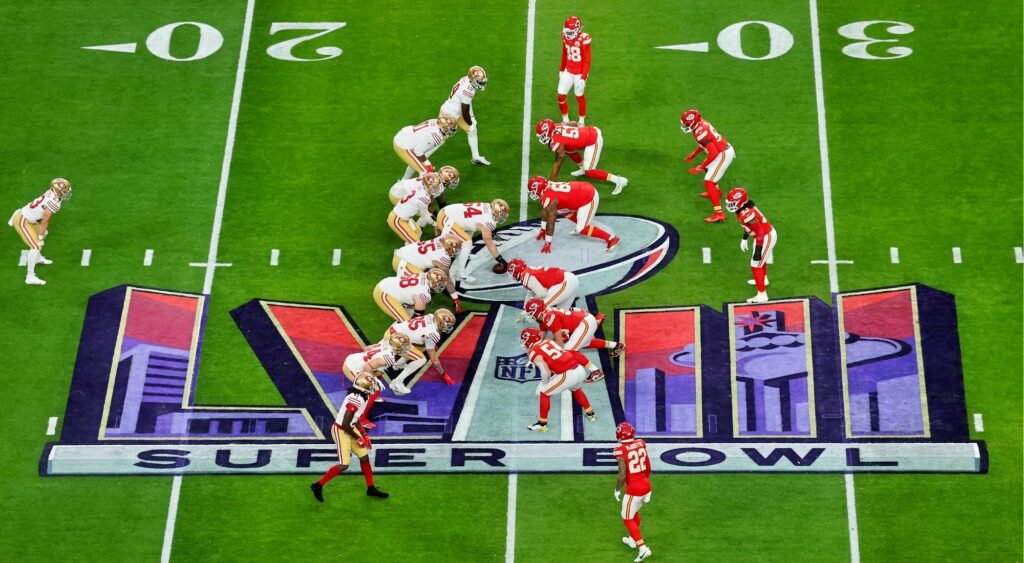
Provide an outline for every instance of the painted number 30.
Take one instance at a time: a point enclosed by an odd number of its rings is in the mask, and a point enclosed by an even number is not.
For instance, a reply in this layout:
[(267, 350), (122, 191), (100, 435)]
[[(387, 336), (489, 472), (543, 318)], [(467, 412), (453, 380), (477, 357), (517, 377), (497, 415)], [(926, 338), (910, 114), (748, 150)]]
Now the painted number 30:
[[(722, 51), (735, 58), (746, 60), (767, 60), (777, 58), (785, 54), (792, 48), (794, 41), (792, 33), (784, 27), (773, 22), (761, 21), (746, 21), (735, 23), (724, 28), (717, 37), (717, 42)], [(899, 42), (897, 38), (876, 38), (868, 35), (868, 28), (877, 24), (886, 24), (885, 32), (895, 35), (906, 35), (914, 31), (914, 27), (908, 23), (885, 20), (870, 20), (850, 23), (839, 27), (837, 31), (841, 36), (856, 41), (843, 47), (842, 52), (851, 57), (870, 60), (898, 59), (909, 56), (913, 52), (912, 48), (900, 46), (889, 47), (885, 49), (886, 56), (868, 52), (871, 45)], [(769, 52), (761, 56), (751, 56), (744, 51), (741, 36), (744, 28), (760, 26), (767, 30), (769, 37)]]
[[(216, 53), (223, 46), (224, 38), (220, 31), (211, 25), (200, 22), (175, 22), (157, 28), (146, 38), (146, 47), (154, 55), (165, 60), (182, 62), (204, 59)], [(345, 26), (346, 22), (273, 22), (268, 33), (273, 35), (281, 31), (300, 30), (311, 32), (273, 44), (265, 50), (269, 56), (279, 60), (297, 62), (314, 62), (332, 59), (342, 55), (342, 49), (335, 46), (318, 46), (314, 51), (319, 57), (305, 58), (297, 56), (292, 52), (295, 47), (305, 42), (313, 40)], [(176, 30), (184, 26), (196, 27), (199, 32), (199, 40), (195, 52), (189, 56), (183, 57), (172, 55), (170, 51), (172, 37)]]

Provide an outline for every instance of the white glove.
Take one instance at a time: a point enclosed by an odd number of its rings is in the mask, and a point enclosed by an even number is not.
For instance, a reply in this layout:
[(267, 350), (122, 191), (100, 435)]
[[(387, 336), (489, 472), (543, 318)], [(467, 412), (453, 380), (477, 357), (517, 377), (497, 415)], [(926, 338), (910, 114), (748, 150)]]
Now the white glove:
[(621, 499), (621, 493), (619, 489), (615, 489), (614, 492), (614, 497), (616, 501), (620, 501)]
[(428, 224), (436, 226), (436, 224), (432, 217), (428, 215), (423, 215), (425, 216), (421, 216), (417, 223), (418, 226), (422, 227)]
[(740, 243), (740, 247), (741, 251), (745, 252), (748, 251), (748, 239), (744, 238), (742, 238)]

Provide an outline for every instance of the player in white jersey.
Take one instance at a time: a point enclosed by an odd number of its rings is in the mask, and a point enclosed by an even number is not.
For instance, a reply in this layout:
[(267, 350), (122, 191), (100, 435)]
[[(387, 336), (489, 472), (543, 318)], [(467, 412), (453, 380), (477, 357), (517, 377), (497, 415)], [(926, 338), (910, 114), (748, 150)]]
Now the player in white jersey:
[(510, 209), (504, 200), (496, 199), (489, 203), (485, 202), (454, 204), (446, 206), (437, 214), (437, 224), (442, 235), (452, 234), (462, 240), (462, 248), (452, 267), (454, 277), (468, 282), (473, 280), (466, 269), (472, 245), (473, 234), (479, 232), (488, 250), (501, 267), (506, 267), (507, 263), (500, 253), (493, 239), (492, 234), (496, 227), (507, 219)]
[(366, 430), (357, 423), (368, 409), (368, 397), (374, 390), (373, 376), (368, 373), (360, 373), (355, 379), (338, 409), (336, 417), (331, 429), (331, 435), (337, 449), (339, 461), (337, 465), (333, 465), (320, 479), (309, 486), (315, 499), (324, 503), (323, 488), (328, 482), (348, 468), (353, 452), (358, 458), (367, 488), (366, 495), (381, 498), (388, 498), (388, 494), (375, 487), (372, 468), (367, 453), (373, 446)]
[(449, 273), (452, 261), (458, 254), (462, 246), (462, 241), (453, 235), (442, 235), (430, 240), (410, 243), (394, 251), (392, 264), (398, 276), (409, 274), (420, 274), (432, 268), (436, 268), (448, 275), (446, 288), (452, 299), (457, 312), (462, 312), (458, 293)]
[(457, 117), (458, 126), (467, 133), (468, 141), (472, 155), (472, 162), (476, 164), (487, 165), (491, 164), (485, 157), (481, 156), (479, 150), (477, 121), (471, 104), (477, 92), (485, 89), (487, 82), (487, 76), (485, 70), (479, 66), (472, 66), (465, 76), (455, 83), (451, 90), (448, 98), (441, 106), (440, 113)]
[(456, 118), (442, 113), (437, 119), (431, 119), (418, 124), (404, 127), (396, 134), (393, 140), (393, 147), (396, 153), (408, 166), (402, 179), (411, 179), (415, 173), (421, 175), (435, 170), (428, 157), (449, 139), (458, 129)]
[(450, 385), (455, 384), (441, 364), (436, 348), (443, 334), (449, 333), (454, 329), (456, 317), (450, 310), (441, 308), (430, 315), (413, 317), (407, 321), (393, 323), (385, 333), (385, 339), (397, 334), (404, 334), (410, 339), (411, 345), (409, 351), (406, 355), (411, 360), (400, 359), (395, 365), (404, 367), (403, 372), (391, 380), (390, 387), (396, 394), (403, 395), (412, 392), (407, 386), (408, 379), (425, 365), (428, 359), (438, 372), (443, 380)]
[(47, 265), (53, 263), (41, 254), (51, 217), (60, 210), (62, 203), (71, 197), (72, 188), (69, 182), (61, 177), (52, 180), (49, 188), (46, 192), (13, 213), (8, 223), (18, 234), (23, 241), (29, 248), (26, 261), (27, 271), (25, 283), (31, 285), (45, 285), (45, 281), (37, 277), (35, 273), (35, 265), (40, 264)]
[(363, 351), (354, 353), (347, 356), (342, 365), (344, 375), (353, 382), (360, 373), (371, 373), (374, 377), (374, 389), (368, 400), (368, 405), (360, 423), (367, 428), (377, 427), (367, 417), (373, 404), (378, 398), (383, 387), (383, 383), (378, 376), (391, 367), (395, 366), (400, 359), (408, 354), (411, 346), (409, 338), (403, 334), (392, 334), (379, 342), (367, 347)]
[(404, 275), (385, 278), (376, 285), (373, 292), (373, 299), (386, 314), (398, 322), (410, 319), (414, 313), (422, 314), (431, 301), (433, 293), (438, 293), (445, 289), (448, 283), (448, 276), (441, 270), (433, 268), (422, 274), (415, 274), (405, 273)]
[(422, 227), (427, 224), (434, 225), (435, 223), (429, 207), (434, 198), (439, 196), (444, 190), (439, 173), (428, 173), (422, 177), (421, 186), (413, 186), (407, 190), (404, 196), (395, 203), (387, 221), (389, 227), (401, 238), (407, 243), (418, 242), (422, 235)]

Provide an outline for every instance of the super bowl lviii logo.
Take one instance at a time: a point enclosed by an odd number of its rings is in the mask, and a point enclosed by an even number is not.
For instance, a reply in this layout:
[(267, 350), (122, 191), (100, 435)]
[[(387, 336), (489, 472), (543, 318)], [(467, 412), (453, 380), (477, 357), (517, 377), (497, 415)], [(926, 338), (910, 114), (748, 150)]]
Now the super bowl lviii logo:
[[(613, 359), (606, 349), (584, 351), (607, 374), (604, 380), (583, 386), (598, 419), (590, 421), (568, 395), (551, 396), (550, 432), (531, 432), (526, 427), (536, 419), (539, 377), (519, 347), (518, 332), (529, 323), (520, 310), (525, 291), (507, 277), (491, 273), (481, 248), (474, 248), (472, 281), (460, 287), (466, 298), (490, 304), (487, 311), (458, 315), (458, 326), (439, 343), (438, 354), (454, 384), (448, 384), (427, 364), (408, 383), (410, 394), (385, 394), (369, 415), (376, 424), (372, 462), (380, 472), (614, 471), (614, 424), (628, 419), (648, 441), (654, 469), (663, 472), (735, 471), (788, 472), (986, 472), (988, 463), (984, 442), (969, 440), (954, 296), (919, 284), (836, 294), (831, 305), (809, 296), (758, 304), (726, 304), (721, 311), (702, 305), (629, 308), (607, 313), (610, 340), (628, 343), (625, 353)], [(342, 306), (257, 298), (239, 305), (230, 315), (281, 395), (281, 406), (203, 405), (195, 401), (209, 296), (169, 290), (121, 286), (93, 295), (88, 304), (61, 435), (42, 452), (40, 474), (316, 473), (337, 462), (329, 431), (348, 384), (342, 370), (343, 359), (379, 338), (366, 338)], [(563, 254), (540, 255), (522, 240), (533, 238), (536, 226), (515, 225), (497, 232), (505, 255), (535, 264), (557, 264), (580, 278), (577, 305), (596, 311), (594, 296), (640, 283), (674, 258), (678, 238), (671, 226), (644, 217), (599, 216), (608, 228), (632, 234), (613, 255), (565, 244)]]

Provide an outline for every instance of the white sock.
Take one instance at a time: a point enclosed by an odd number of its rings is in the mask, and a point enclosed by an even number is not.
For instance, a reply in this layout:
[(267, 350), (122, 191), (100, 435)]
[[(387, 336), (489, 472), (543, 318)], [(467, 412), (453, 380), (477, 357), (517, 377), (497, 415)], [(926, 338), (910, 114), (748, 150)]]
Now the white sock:
[(468, 143), (472, 153), (472, 157), (476, 159), (480, 157), (478, 142), (478, 132), (474, 126), (467, 134)]
[(402, 180), (406, 180), (412, 178), (416, 173), (413, 168), (407, 166), (406, 170), (402, 178)]
[(35, 276), (35, 266), (39, 260), (41, 253), (39, 250), (33, 249), (28, 251), (27, 258), (27, 272), (28, 276)]
[(408, 364), (396, 378), (396, 379), (400, 384), (405, 385), (409, 377), (415, 374), (422, 366), (426, 364), (427, 360), (424, 356), (424, 358), (408, 363)]
[(610, 173), (608, 175), (608, 181), (614, 183), (618, 183), (621, 179), (621, 177)]

